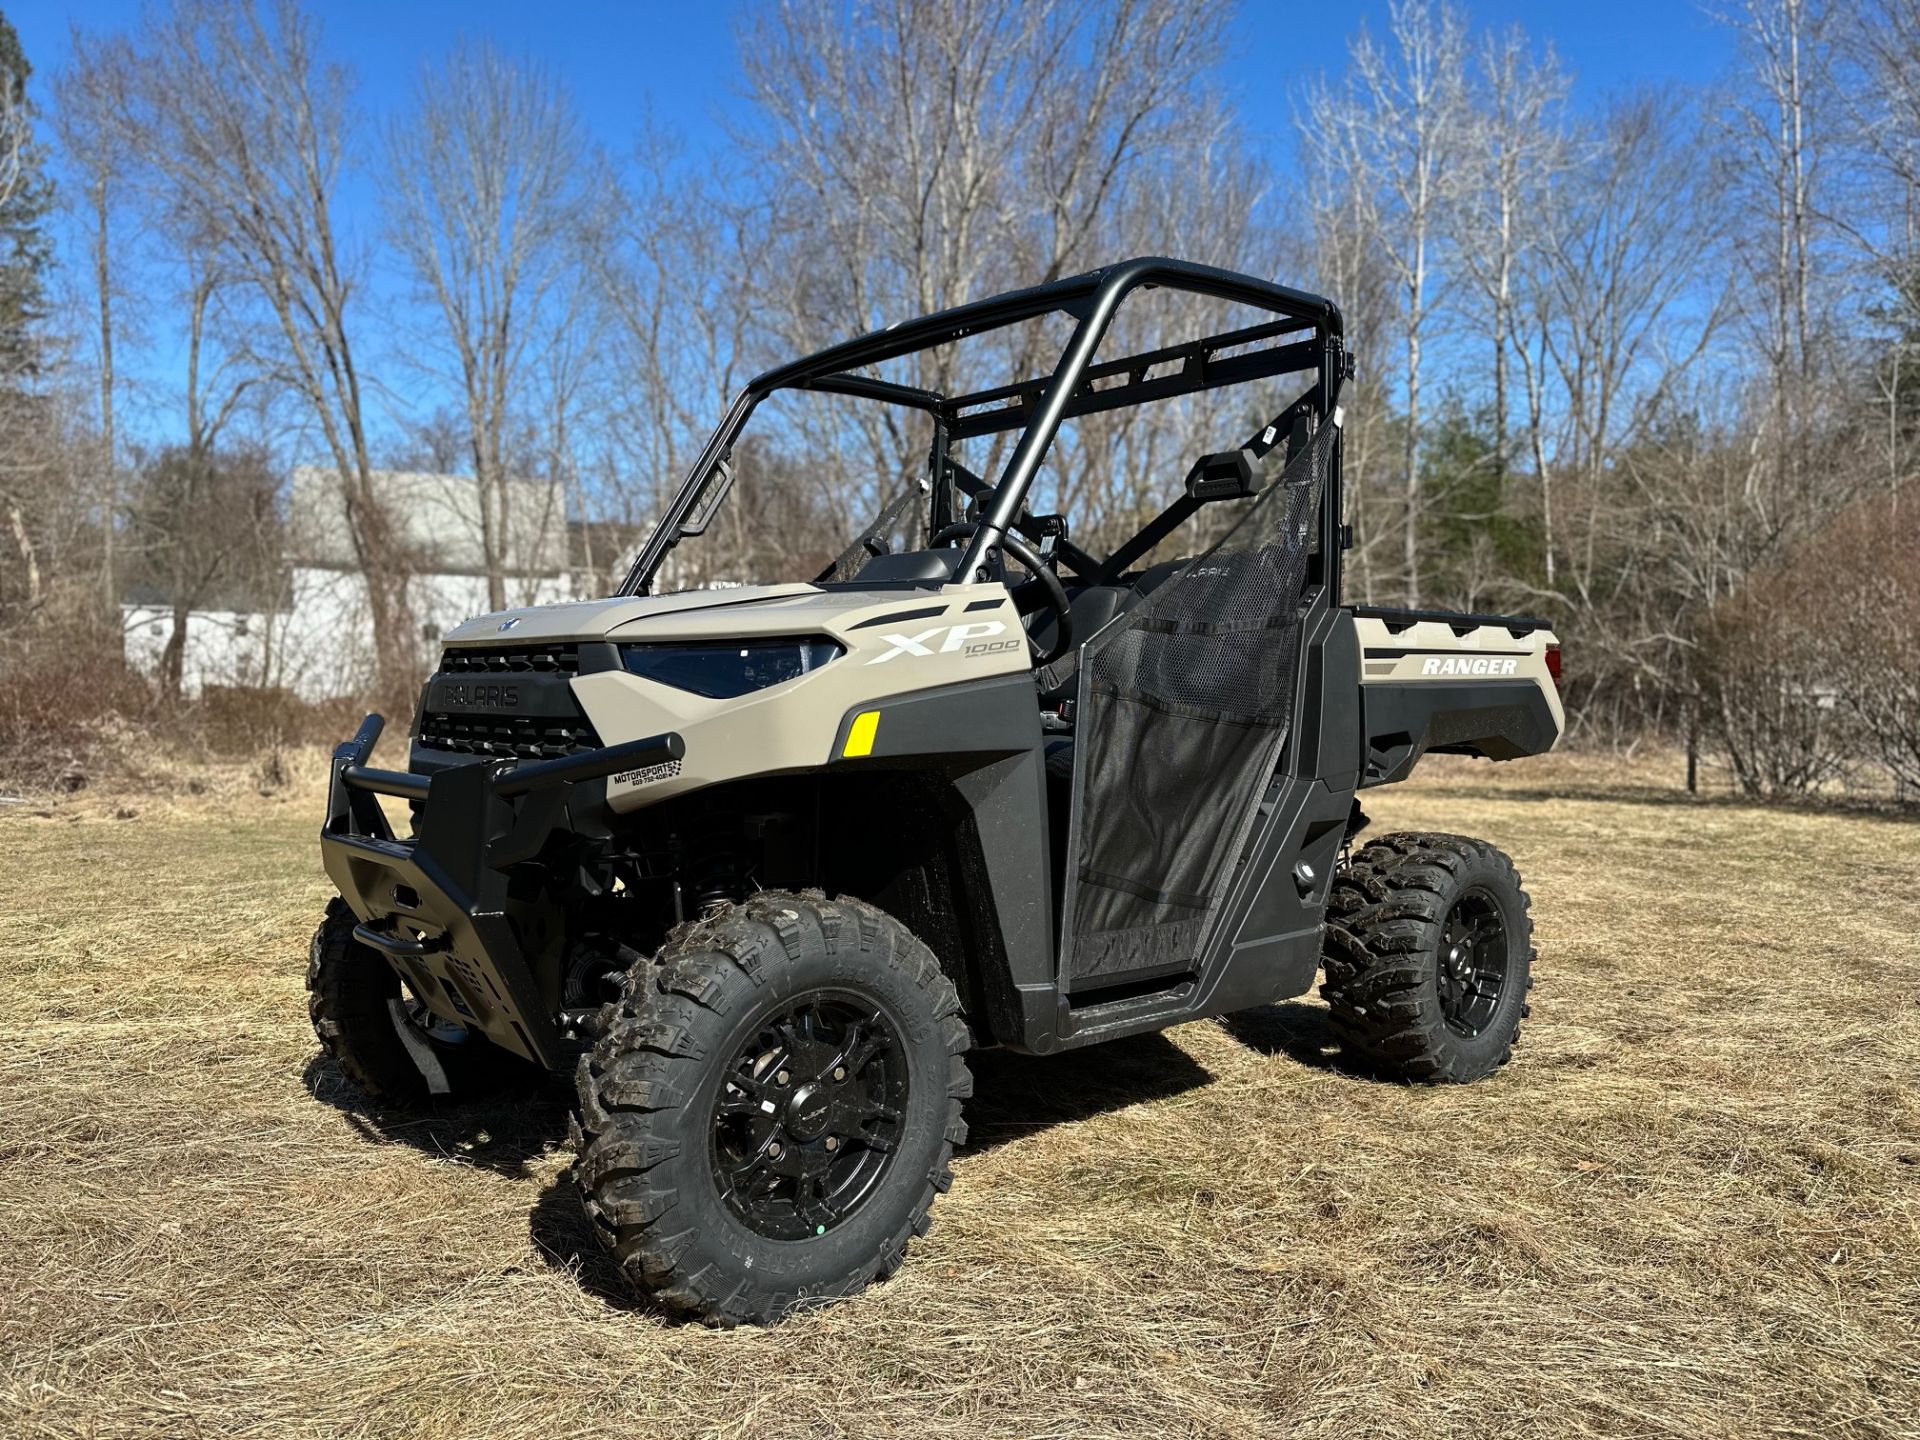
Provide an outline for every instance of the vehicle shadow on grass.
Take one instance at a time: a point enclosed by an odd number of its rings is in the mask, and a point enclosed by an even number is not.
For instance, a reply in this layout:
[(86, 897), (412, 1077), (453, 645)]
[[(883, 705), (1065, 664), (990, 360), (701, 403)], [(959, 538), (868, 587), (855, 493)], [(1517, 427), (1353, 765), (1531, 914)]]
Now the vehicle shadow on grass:
[[(962, 1155), (983, 1153), (1059, 1125), (1081, 1122), (1133, 1104), (1174, 1097), (1211, 1083), (1211, 1073), (1163, 1035), (1146, 1033), (1055, 1057), (1030, 1057), (995, 1051), (977, 1052), (968, 1059), (975, 1078), (974, 1095), (965, 1108), (971, 1134)], [(571, 1088), (556, 1081), (527, 1096), (502, 1096), (410, 1112), (370, 1104), (322, 1054), (309, 1061), (303, 1080), (314, 1097), (339, 1110), (358, 1133), (371, 1142), (406, 1144), (435, 1157), (480, 1166), (510, 1179), (533, 1179), (557, 1144), (565, 1143)], [(530, 1239), (543, 1262), (607, 1306), (672, 1324), (685, 1320), (630, 1288), (616, 1261), (594, 1234), (564, 1166), (543, 1184), (528, 1213)]]
[(1162, 1034), (1151, 1033), (1110, 1041), (1059, 1056), (1037, 1057), (1002, 1051), (976, 1052), (967, 1060), (974, 1076), (974, 1095), (964, 1108), (970, 1135), (963, 1153), (982, 1153), (1062, 1124), (1071, 1124), (1138, 1103), (1170, 1098), (1211, 1083), (1212, 1074)]
[(316, 1054), (306, 1065), (302, 1081), (313, 1097), (337, 1109), (365, 1140), (406, 1144), (435, 1157), (477, 1166), (509, 1178), (528, 1178), (536, 1161), (566, 1137), (571, 1087), (544, 1079), (531, 1091), (517, 1094), (508, 1092), (461, 1102), (442, 1100), (418, 1111), (375, 1105), (345, 1080), (329, 1057)]
[(1270, 1057), (1284, 1055), (1299, 1064), (1354, 1079), (1384, 1083), (1394, 1083), (1367, 1064), (1343, 1051), (1332, 1032), (1326, 1007), (1291, 1001), (1254, 1008), (1220, 1017), (1219, 1026), (1245, 1047)]
[[(358, 1135), (373, 1143), (402, 1143), (435, 1157), (480, 1167), (509, 1179), (530, 1180), (545, 1169), (555, 1147), (565, 1145), (572, 1100), (572, 1085), (550, 1077), (525, 1094), (501, 1093), (464, 1102), (440, 1101), (425, 1109), (409, 1110), (374, 1105), (348, 1083), (328, 1056), (316, 1054), (306, 1066), (302, 1080), (313, 1097), (339, 1110)], [(541, 1188), (529, 1210), (529, 1236), (541, 1261), (572, 1279), (582, 1291), (614, 1308), (639, 1313), (673, 1324), (681, 1319), (631, 1289), (614, 1259), (594, 1236), (566, 1167), (562, 1166)]]
[[(978, 1052), (968, 1057), (976, 1088), (965, 1110), (971, 1134), (960, 1155), (978, 1154), (1058, 1125), (1081, 1121), (1136, 1103), (1175, 1096), (1211, 1082), (1212, 1074), (1162, 1035), (1149, 1034), (1111, 1042), (1060, 1057), (1040, 1058), (995, 1051)], [(666, 1324), (689, 1322), (634, 1291), (592, 1230), (566, 1171), (561, 1171), (542, 1189), (529, 1214), (531, 1238), (545, 1263), (569, 1276), (585, 1293), (613, 1308), (644, 1315)]]
[(568, 1170), (563, 1169), (542, 1188), (529, 1212), (529, 1235), (542, 1262), (573, 1281), (583, 1293), (613, 1309), (645, 1316), (666, 1325), (691, 1324), (689, 1317), (670, 1310), (632, 1287), (615, 1258), (594, 1233)]

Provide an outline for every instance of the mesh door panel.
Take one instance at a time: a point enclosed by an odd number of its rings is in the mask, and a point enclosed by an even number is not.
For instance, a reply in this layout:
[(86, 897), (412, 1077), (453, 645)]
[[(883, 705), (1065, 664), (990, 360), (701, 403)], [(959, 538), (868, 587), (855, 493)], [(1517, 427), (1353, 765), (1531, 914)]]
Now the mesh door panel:
[(1074, 979), (1110, 977), (1196, 958), (1217, 909), (1260, 796), (1276, 767), (1291, 715), (1300, 645), (1300, 604), (1322, 484), (1336, 429), (1325, 424), (1219, 543), (1187, 565), (1086, 646), (1082, 661), (1075, 749), (1076, 810), (1066, 888), (1063, 962)]

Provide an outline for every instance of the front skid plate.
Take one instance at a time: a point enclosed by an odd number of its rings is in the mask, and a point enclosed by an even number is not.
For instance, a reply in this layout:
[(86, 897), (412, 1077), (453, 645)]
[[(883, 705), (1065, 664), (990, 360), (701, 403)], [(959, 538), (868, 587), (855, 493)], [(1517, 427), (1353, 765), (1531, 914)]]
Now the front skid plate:
[(418, 842), (331, 834), (322, 835), (323, 860), (329, 876), (358, 918), (382, 931), (397, 931), (402, 940), (421, 936), (429, 947), (424, 954), (388, 955), (387, 959), (428, 1006), (445, 1019), (476, 1029), (499, 1046), (552, 1070), (558, 1063), (559, 1035), (541, 1002), (508, 918), (500, 913), (476, 912)]

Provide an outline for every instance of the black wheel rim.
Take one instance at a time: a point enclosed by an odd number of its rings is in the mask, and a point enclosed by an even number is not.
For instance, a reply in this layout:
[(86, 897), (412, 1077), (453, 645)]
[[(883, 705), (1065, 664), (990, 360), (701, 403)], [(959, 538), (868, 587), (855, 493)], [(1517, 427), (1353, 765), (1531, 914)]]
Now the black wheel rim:
[(882, 1184), (900, 1144), (908, 1096), (907, 1057), (893, 1022), (871, 1002), (843, 991), (816, 991), (798, 997), (767, 1018), (729, 1064), (715, 1102), (710, 1155), (722, 1200), (736, 1217), (756, 1233), (779, 1240), (803, 1240), (823, 1235), (846, 1223)]
[(1450, 1030), (1472, 1038), (1483, 1032), (1497, 1011), (1508, 971), (1508, 940), (1505, 922), (1497, 900), (1489, 893), (1476, 887), (1459, 896), (1445, 917), (1439, 949), (1438, 989), (1443, 1014)]

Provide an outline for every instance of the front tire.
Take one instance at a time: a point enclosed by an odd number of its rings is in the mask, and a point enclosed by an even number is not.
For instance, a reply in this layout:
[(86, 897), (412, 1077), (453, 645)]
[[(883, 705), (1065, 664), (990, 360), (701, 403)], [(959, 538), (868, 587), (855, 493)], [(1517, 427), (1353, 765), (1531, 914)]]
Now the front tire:
[(575, 1176), (587, 1214), (633, 1284), (672, 1308), (715, 1324), (771, 1323), (798, 1308), (849, 1295), (898, 1269), (910, 1238), (927, 1232), (932, 1202), (951, 1185), (950, 1154), (966, 1134), (959, 1107), (972, 1088), (964, 1056), (969, 1041), (954, 988), (924, 944), (884, 912), (854, 899), (764, 891), (751, 900), (675, 931), (656, 957), (631, 971), (623, 999), (602, 1011), (600, 1039), (579, 1064)]
[(1426, 1083), (1463, 1083), (1489, 1076), (1509, 1059), (1527, 1014), (1534, 959), (1529, 900), (1510, 858), (1486, 842), (1450, 835), (1405, 832), (1382, 837), (1358, 850), (1333, 884), (1328, 903), (1322, 994), (1332, 1012), (1333, 1032), (1349, 1052), (1394, 1077)]

